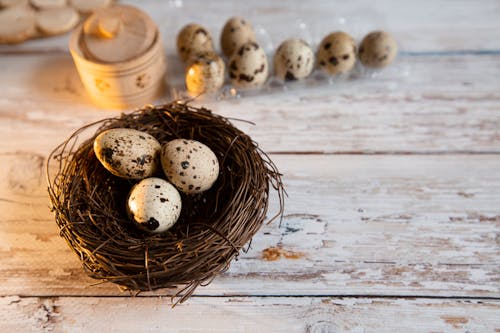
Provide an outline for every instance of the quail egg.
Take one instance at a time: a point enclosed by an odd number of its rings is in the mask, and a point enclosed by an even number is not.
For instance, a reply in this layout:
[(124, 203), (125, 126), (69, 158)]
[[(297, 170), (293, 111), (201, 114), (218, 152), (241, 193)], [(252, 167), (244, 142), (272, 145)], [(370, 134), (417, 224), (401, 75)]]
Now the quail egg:
[(388, 33), (384, 31), (373, 31), (364, 37), (360, 45), (358, 53), (361, 63), (368, 67), (380, 68), (389, 65), (396, 57), (398, 48), (395, 39)]
[(181, 197), (176, 188), (172, 184), (161, 178), (151, 177), (142, 180), (132, 187), (127, 200), (128, 213), (140, 229), (153, 233), (160, 233), (165, 231), (172, 227), (179, 218), (182, 206)]
[(278, 48), (274, 56), (274, 70), (277, 77), (283, 80), (289, 81), (302, 79), (310, 75), (314, 67), (314, 53), (310, 46), (304, 41), (300, 39), (290, 39), (283, 42)]
[(161, 163), (164, 171), (169, 181), (177, 187), (181, 191), (188, 194), (200, 193), (211, 188), (217, 179), (219, 172), (219, 164), (216, 155), (209, 147), (202, 143), (195, 140), (181, 139), (175, 139), (163, 145), (161, 153)]
[(218, 91), (223, 86), (225, 77), (225, 64), (221, 57), (214, 53), (207, 53), (191, 59), (190, 63), (187, 68), (185, 80), (187, 89), (191, 94), (196, 95)]
[(231, 17), (225, 24), (222, 31), (221, 36), (221, 48), (223, 52), (226, 57), (230, 57), (240, 46), (248, 42), (255, 42), (256, 38), (255, 33), (251, 24), (242, 17)]
[(183, 62), (188, 61), (190, 57), (195, 57), (200, 54), (214, 51), (213, 41), (211, 35), (205, 28), (200, 25), (192, 23), (183, 27), (179, 33), (177, 39), (177, 51), (179, 56)]
[(318, 48), (317, 55), (317, 62), (319, 67), (332, 75), (349, 72), (354, 67), (356, 60), (356, 45), (354, 39), (346, 33), (338, 31), (340, 32), (335, 32), (328, 35), (322, 40)]
[(160, 143), (152, 136), (148, 133), (128, 128), (115, 128), (103, 131), (95, 138), (93, 146), (94, 151), (97, 158), (107, 170), (116, 176), (129, 179), (141, 179), (151, 176), (157, 169), (159, 155), (161, 148)]
[(242, 45), (231, 57), (229, 61), (229, 76), (232, 84), (237, 87), (244, 88), (248, 88), (257, 87), (263, 85), (268, 77), (269, 69), (267, 57), (263, 49), (256, 42), (249, 42)]

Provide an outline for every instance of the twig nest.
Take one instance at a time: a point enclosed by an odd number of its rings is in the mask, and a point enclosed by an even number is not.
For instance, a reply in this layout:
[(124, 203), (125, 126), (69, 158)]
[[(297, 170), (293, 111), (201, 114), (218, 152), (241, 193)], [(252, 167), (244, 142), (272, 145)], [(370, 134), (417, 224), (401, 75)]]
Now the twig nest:
[[(208, 284), (215, 276), (228, 268), (230, 263), (250, 240), (266, 219), (270, 189), (277, 191), (281, 210), (274, 217), (281, 215), (283, 204), (283, 189), (279, 172), (266, 154), (262, 152), (249, 136), (236, 128), (226, 119), (203, 108), (197, 108), (177, 102), (159, 106), (147, 106), (135, 112), (88, 125), (78, 130), (49, 155), (47, 170), (50, 197), (60, 233), (80, 259), (86, 273), (93, 278), (118, 284), (121, 288), (138, 291), (183, 287), (177, 293), (182, 301), (188, 298), (200, 284)], [(161, 168), (153, 173), (153, 177), (142, 180), (128, 179), (115, 176), (104, 167), (94, 153), (93, 142), (102, 133), (115, 128), (125, 128), (146, 133), (163, 145), (181, 138), (198, 141), (209, 147), (219, 164), (218, 176), (215, 182), (203, 192), (187, 194), (178, 192), (182, 203), (177, 209), (175, 189), (169, 186)], [(179, 156), (180, 170), (199, 170), (190, 156), (188, 166)], [(185, 154), (200, 148), (199, 144), (183, 144)], [(173, 149), (177, 152), (177, 145), (173, 144)], [(143, 210), (135, 208), (139, 203)], [(179, 210), (177, 222), (173, 223)], [(137, 228), (138, 223), (146, 228)]]

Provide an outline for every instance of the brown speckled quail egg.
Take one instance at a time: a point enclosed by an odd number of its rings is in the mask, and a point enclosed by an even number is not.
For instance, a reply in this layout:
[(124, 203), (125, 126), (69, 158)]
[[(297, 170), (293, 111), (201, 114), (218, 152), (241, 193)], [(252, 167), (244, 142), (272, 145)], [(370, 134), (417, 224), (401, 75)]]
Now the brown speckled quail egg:
[(186, 75), (185, 80), (187, 89), (191, 94), (196, 95), (218, 91), (223, 86), (225, 77), (225, 64), (221, 57), (214, 53), (207, 53), (191, 59), (186, 71)]
[(256, 42), (251, 42), (244, 44), (233, 54), (229, 60), (229, 76), (232, 84), (237, 87), (246, 88), (258, 87), (265, 83), (269, 72), (267, 57), (263, 49)]
[(172, 227), (179, 218), (182, 206), (180, 194), (175, 187), (164, 179), (154, 177), (150, 177), (142, 180), (133, 187), (128, 196), (127, 203), (128, 213), (137, 225), (141, 229), (154, 233), (160, 233), (165, 231)]
[(317, 55), (317, 63), (320, 68), (332, 75), (349, 72), (354, 67), (356, 60), (356, 44), (353, 38), (346, 33), (339, 31), (340, 32), (335, 32), (328, 35), (323, 39), (318, 48)]
[(154, 137), (147, 133), (129, 128), (116, 128), (103, 131), (95, 138), (93, 147), (96, 156), (103, 166), (114, 175), (120, 177), (130, 179), (142, 179), (150, 176), (157, 170), (158, 159), (161, 148), (160, 144)]
[(200, 25), (192, 23), (183, 27), (179, 33), (177, 39), (177, 51), (179, 56), (184, 63), (190, 59), (188, 58), (194, 57), (202, 53), (214, 51), (213, 41), (211, 35), (205, 28)]
[(221, 48), (223, 52), (226, 57), (230, 57), (240, 46), (248, 42), (255, 42), (256, 38), (255, 33), (251, 24), (242, 17), (231, 17), (225, 24), (222, 31), (221, 36)]
[(373, 31), (364, 37), (360, 45), (358, 53), (359, 58), (364, 66), (378, 68), (389, 65), (396, 57), (398, 48), (395, 39), (388, 33), (384, 31)]
[(182, 139), (175, 139), (163, 145), (161, 153), (161, 163), (164, 171), (169, 181), (177, 187), (181, 191), (188, 194), (200, 193), (211, 188), (217, 179), (219, 172), (219, 164), (216, 155), (209, 147), (202, 143), (194, 140)]
[(275, 75), (279, 78), (286, 81), (299, 80), (309, 76), (314, 67), (314, 53), (310, 46), (304, 41), (300, 39), (290, 39), (283, 42), (278, 48), (274, 56), (274, 65)]

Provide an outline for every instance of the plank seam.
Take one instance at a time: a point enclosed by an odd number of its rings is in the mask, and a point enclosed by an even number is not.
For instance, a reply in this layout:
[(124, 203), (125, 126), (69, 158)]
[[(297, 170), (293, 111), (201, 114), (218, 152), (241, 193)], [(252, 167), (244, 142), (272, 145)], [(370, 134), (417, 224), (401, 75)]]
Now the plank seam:
[[(219, 295), (201, 294), (191, 295), (191, 298), (235, 298), (239, 297), (244, 298), (332, 298), (377, 299), (421, 299), (471, 301), (500, 301), (500, 297), (492, 296), (446, 296), (424, 295), (373, 295), (369, 294), (365, 295), (355, 294), (316, 294), (312, 295), (304, 294), (277, 295), (261, 294), (248, 295), (242, 294)], [(1, 297), (37, 298), (45, 299), (56, 298), (136, 298), (170, 298), (172, 295), (142, 295), (140, 294), (136, 296), (122, 295), (73, 295), (69, 294), (63, 295), (20, 295), (14, 294), (12, 295), (2, 295)]]
[(335, 152), (313, 151), (272, 151), (272, 150), (267, 152), (268, 154), (277, 155), (344, 155), (348, 156), (355, 155), (363, 155), (370, 156), (374, 155), (391, 156), (437, 156), (457, 156), (480, 155), (489, 155), (493, 156), (500, 155), (500, 151), (464, 151), (460, 150), (440, 151), (343, 151)]

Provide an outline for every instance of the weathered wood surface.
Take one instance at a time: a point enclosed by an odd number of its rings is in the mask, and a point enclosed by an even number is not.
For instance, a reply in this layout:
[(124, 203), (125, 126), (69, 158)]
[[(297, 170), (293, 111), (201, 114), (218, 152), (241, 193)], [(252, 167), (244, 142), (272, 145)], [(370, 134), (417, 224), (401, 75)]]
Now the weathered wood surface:
[[(96, 284), (84, 275), (76, 258), (61, 239), (48, 206), (43, 167), (48, 153), (78, 127), (101, 118), (116, 115), (116, 111), (96, 109), (87, 98), (67, 50), (67, 36), (32, 41), (15, 46), (0, 46), (0, 238), (0, 331), (74, 331), (284, 332), (500, 332), (500, 20), (499, 1), (432, 1), (408, 3), (394, 0), (345, 2), (321, 1), (283, 2), (262, 0), (245, 2), (153, 1), (127, 1), (143, 7), (159, 25), (170, 61), (168, 80), (176, 87), (183, 69), (174, 55), (175, 33), (186, 23), (196, 21), (210, 28), (216, 40), (224, 19), (236, 13), (248, 17), (257, 28), (259, 39), (269, 53), (283, 39), (295, 34), (316, 45), (327, 31), (343, 29), (358, 38), (371, 29), (384, 28), (394, 33), (403, 49), (396, 64), (372, 77), (365, 76), (283, 92), (276, 88), (259, 96), (219, 101), (200, 99), (194, 103), (203, 104), (225, 116), (247, 120), (256, 124), (234, 123), (253, 137), (281, 168), (289, 196), (281, 229), (275, 224), (264, 226), (252, 242), (252, 248), (209, 286), (198, 290), (187, 303), (170, 310), (170, 299), (147, 294), (136, 298), (126, 297), (111, 284)], [(159, 295), (166, 296), (172, 292), (160, 290)]]
[[(403, 156), (272, 155), (283, 174), (287, 193), (286, 214), (280, 230), (276, 224), (266, 225), (253, 241), (251, 250), (232, 265), (231, 269), (213, 282), (209, 287), (198, 289), (199, 294), (222, 295), (279, 295), (292, 293), (299, 295), (352, 295), (499, 296), (498, 228), (500, 224), (500, 172), (500, 160), (496, 155), (420, 156)], [(43, 157), (26, 154), (14, 154), (2, 156), (1, 174), (8, 175), (0, 181), (2, 218), (0, 253), (0, 295), (118, 295), (119, 291), (111, 285), (88, 286), (93, 282), (84, 276), (77, 259), (58, 235), (57, 228), (49, 211), (41, 169)], [(270, 207), (275, 211), (276, 199)]]
[(213, 298), (197, 297), (190, 300), (187, 304), (171, 309), (166, 298), (88, 298), (77, 297), (35, 298), (1, 297), (0, 306), (8, 312), (0, 312), (0, 320), (5, 332), (43, 331), (58, 332), (178, 332), (188, 333), (201, 332), (284, 332), (288, 333), (359, 332), (406, 332), (410, 333), (435, 332), (500, 332), (500, 325), (497, 316), (500, 309), (500, 303), (495, 301), (411, 299), (365, 298), (308, 298), (279, 298), (241, 297)]
[[(248, 97), (217, 102), (200, 100), (195, 103), (206, 105), (222, 115), (254, 122), (256, 126), (235, 122), (238, 127), (247, 132), (268, 152), (316, 152), (337, 153), (368, 152), (425, 153), (500, 152), (500, 83), (500, 55), (484, 56), (403, 57), (397, 66), (409, 69), (409, 76), (403, 78), (399, 72), (382, 72), (380, 80), (367, 77), (286, 92), (275, 92), (257, 97)], [(118, 115), (116, 111), (98, 110), (91, 104), (80, 82), (69, 55), (40, 55), (2, 56), (0, 67), (3, 82), (0, 103), (0, 117), (2, 124), (1, 152), (36, 151), (46, 154), (78, 127), (105, 117)], [(478, 73), (487, 73), (481, 77)]]

